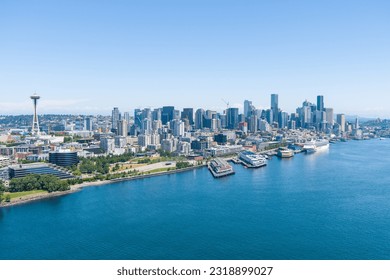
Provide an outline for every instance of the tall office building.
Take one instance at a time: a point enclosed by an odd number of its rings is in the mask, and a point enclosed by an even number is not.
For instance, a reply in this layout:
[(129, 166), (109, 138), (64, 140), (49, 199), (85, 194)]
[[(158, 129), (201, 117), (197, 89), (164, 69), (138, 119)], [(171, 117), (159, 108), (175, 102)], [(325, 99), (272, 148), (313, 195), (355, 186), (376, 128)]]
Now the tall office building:
[(128, 128), (127, 126), (128, 124), (126, 120), (122, 119), (123, 120), (119, 120), (118, 123), (117, 135), (122, 136), (127, 136), (128, 134)]
[(138, 128), (140, 129), (142, 126), (142, 111), (139, 109), (135, 109), (134, 112), (134, 125)]
[(182, 113), (181, 114), (181, 118), (182, 120), (186, 119), (188, 120), (190, 125), (193, 125), (194, 123), (193, 108), (184, 108)]
[(322, 111), (320, 112), (324, 111), (324, 97), (322, 95), (318, 95), (320, 96), (317, 96), (317, 111)]
[(143, 134), (147, 135), (151, 134), (152, 130), (152, 123), (151, 119), (147, 118), (146, 117), (143, 121), (142, 126), (142, 130)]
[(258, 128), (258, 118), (256, 114), (251, 114), (249, 117), (249, 128), (248, 126), (249, 131), (253, 133), (257, 132)]
[(273, 111), (270, 109), (269, 109), (265, 111), (265, 118), (270, 125), (273, 121)]
[(85, 130), (90, 131), (94, 130), (93, 129), (93, 122), (92, 117), (86, 117), (85, 120)]
[(124, 112), (123, 114), (123, 118), (122, 119), (126, 120), (127, 124), (131, 123), (130, 122), (130, 113), (128, 112)]
[(158, 109), (154, 109), (152, 115), (153, 122), (154, 121), (161, 121), (161, 116), (162, 112), (161, 108), (156, 108)]
[(334, 113), (333, 108), (327, 108), (325, 109), (326, 115), (326, 121), (329, 126), (333, 126), (334, 124)]
[(279, 120), (278, 125), (279, 123), (279, 128), (282, 128), (283, 129), (288, 127), (288, 113), (283, 111), (279, 113)]
[(337, 122), (340, 126), (340, 132), (342, 132), (342, 133), (346, 131), (346, 122), (345, 115), (343, 114), (338, 114), (337, 117)]
[(203, 127), (203, 123), (205, 112), (203, 109), (198, 109), (195, 114), (195, 128), (198, 129), (202, 129)]
[(175, 119), (180, 120), (181, 114), (180, 110), (174, 110), (173, 113), (173, 119)]
[(175, 119), (171, 121), (172, 132), (175, 137), (180, 137), (184, 136), (185, 128), (184, 122), (180, 120)]
[(85, 122), (83, 117), (80, 116), (76, 118), (75, 121), (75, 128), (73, 128), (77, 131), (83, 131), (85, 128)]
[(239, 118), (239, 109), (237, 108), (229, 108), (226, 110), (227, 120), (227, 128), (230, 129), (236, 129), (238, 128)]
[(246, 100), (244, 102), (244, 112), (245, 118), (246, 118), (250, 117), (250, 113), (252, 109), (251, 106), (252, 108), (252, 101)]
[(162, 124), (165, 125), (169, 122), (174, 119), (174, 112), (175, 110), (173, 106), (165, 106), (162, 108), (161, 121), (162, 119)]
[(152, 112), (150, 108), (144, 108), (142, 111), (142, 120), (146, 119), (150, 119), (148, 120), (152, 121)]
[(118, 107), (114, 107), (112, 111), (111, 125), (111, 129), (113, 130), (117, 130), (117, 126), (118, 122), (121, 118), (120, 113)]
[(279, 111), (278, 100), (278, 94), (271, 94), (271, 107), (273, 118), (273, 122), (278, 122)]

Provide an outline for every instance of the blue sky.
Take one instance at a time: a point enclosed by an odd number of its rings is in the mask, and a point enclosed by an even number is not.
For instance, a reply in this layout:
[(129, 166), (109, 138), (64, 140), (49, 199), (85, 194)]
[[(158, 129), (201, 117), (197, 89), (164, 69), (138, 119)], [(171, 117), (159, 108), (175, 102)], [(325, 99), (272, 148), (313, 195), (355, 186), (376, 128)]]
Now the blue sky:
[(325, 105), (338, 112), (373, 117), (390, 117), (390, 1), (146, 1), (28, 1), (0, 0), (0, 114), (31, 113), (31, 103), (28, 97), (35, 91), (42, 96), (39, 113), (110, 114), (112, 107), (117, 106), (124, 112), (135, 108), (174, 105), (179, 108), (188, 107), (224, 110), (223, 98), (235, 106), (242, 106), (244, 99), (252, 100), (255, 106), (261, 108), (269, 107), (271, 93), (279, 93), (280, 108), (292, 113), (306, 98), (314, 103), (318, 94), (325, 95)]

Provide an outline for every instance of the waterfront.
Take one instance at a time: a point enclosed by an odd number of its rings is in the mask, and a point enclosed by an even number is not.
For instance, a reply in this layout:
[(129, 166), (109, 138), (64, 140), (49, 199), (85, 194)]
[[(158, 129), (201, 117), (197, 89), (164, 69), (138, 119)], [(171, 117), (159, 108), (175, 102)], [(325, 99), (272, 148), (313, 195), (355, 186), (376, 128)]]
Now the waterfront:
[(0, 209), (0, 259), (390, 259), (390, 176), (388, 172), (390, 141), (373, 140), (334, 144), (329, 151), (307, 155), (300, 154), (290, 159), (273, 158), (264, 169), (246, 169), (239, 165), (233, 165), (237, 175), (215, 180), (205, 168), (171, 175), (86, 188), (79, 192), (68, 195)]

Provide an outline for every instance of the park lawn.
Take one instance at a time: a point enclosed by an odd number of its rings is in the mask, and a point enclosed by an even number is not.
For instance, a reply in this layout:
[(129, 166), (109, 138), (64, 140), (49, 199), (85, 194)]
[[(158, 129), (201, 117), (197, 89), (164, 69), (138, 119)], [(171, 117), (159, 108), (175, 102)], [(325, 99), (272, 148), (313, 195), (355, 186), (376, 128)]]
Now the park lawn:
[(47, 192), (46, 190), (33, 190), (29, 191), (19, 192), (15, 192), (9, 193), (10, 192), (5, 192), (4, 195), (5, 197), (8, 193), (9, 194), (11, 198), (11, 200), (26, 196), (28, 195), (44, 193), (48, 193)]
[(161, 168), (155, 169), (148, 171), (144, 172), (144, 174), (150, 174), (160, 172), (165, 172), (169, 170), (167, 169), (174, 170), (176, 169), (172, 167), (168, 167), (166, 168)]

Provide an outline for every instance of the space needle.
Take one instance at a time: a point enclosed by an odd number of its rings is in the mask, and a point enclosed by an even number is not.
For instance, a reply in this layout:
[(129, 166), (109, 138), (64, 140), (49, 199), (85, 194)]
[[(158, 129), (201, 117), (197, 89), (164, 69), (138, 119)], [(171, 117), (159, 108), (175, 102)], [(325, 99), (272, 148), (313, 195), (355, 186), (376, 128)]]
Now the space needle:
[(32, 127), (32, 132), (31, 130), (32, 135), (37, 136), (41, 135), (40, 134), (38, 119), (37, 110), (37, 102), (39, 98), (40, 100), (40, 96), (35, 93), (29, 97), (33, 100), (34, 108), (33, 122)]

